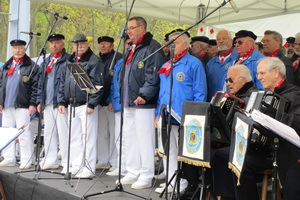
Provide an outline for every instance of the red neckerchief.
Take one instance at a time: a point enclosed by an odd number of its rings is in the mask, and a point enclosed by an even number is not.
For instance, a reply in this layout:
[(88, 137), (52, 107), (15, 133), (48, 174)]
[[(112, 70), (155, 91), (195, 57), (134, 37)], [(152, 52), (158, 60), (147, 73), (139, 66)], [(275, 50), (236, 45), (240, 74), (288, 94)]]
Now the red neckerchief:
[(219, 56), (220, 63), (222, 63), (226, 60), (224, 59), (229, 56), (232, 52), (234, 48), (232, 46), (227, 53), (222, 53), (224, 52), (220, 51)]
[(283, 78), (285, 79), (280, 80), (276, 85), (275, 87), (280, 87), (285, 80), (287, 78)]
[(242, 64), (245, 60), (249, 58), (254, 50), (254, 48), (252, 48), (249, 50), (241, 56), (239, 56), (238, 61), (234, 64)]
[(273, 52), (267, 55), (267, 57), (274, 57), (279, 53), (280, 49), (276, 50)]
[(76, 56), (76, 62), (74, 63), (79, 64), (79, 62), (81, 58), (81, 56)]
[[(167, 61), (169, 62), (165, 63), (163, 67), (161, 67), (161, 69), (156, 73), (160, 74), (164, 73), (167, 77), (170, 73), (171, 69), (171, 61)], [(178, 55), (174, 57), (174, 63), (178, 61), (178, 60), (184, 56), (185, 56), (188, 51), (188, 49), (186, 49), (183, 51)]]
[(53, 67), (58, 58), (60, 58), (62, 55), (62, 51), (59, 53), (55, 55), (53, 53), (52, 56), (51, 60), (46, 68), (45, 72), (49, 74), (50, 73), (51, 73)]
[(137, 42), (132, 44), (131, 49), (131, 50), (127, 59), (125, 65), (128, 65), (132, 60), (132, 58), (134, 54), (136, 46), (140, 43), (141, 43), (141, 42), (143, 39), (145, 35), (141, 36), (137, 41)]
[(18, 60), (17, 61), (15, 57), (13, 57), (13, 61), (11, 66), (9, 70), (7, 71), (7, 75), (10, 76), (14, 73), (17, 63), (18, 64), (22, 62), (23, 62), (24, 58), (24, 56)]
[(300, 61), (300, 57), (298, 57), (298, 59), (293, 62), (293, 64), (294, 72), (296, 72), (298, 68)]
[(207, 52), (202, 53), (204, 54), (199, 55), (200, 59), (203, 59)]

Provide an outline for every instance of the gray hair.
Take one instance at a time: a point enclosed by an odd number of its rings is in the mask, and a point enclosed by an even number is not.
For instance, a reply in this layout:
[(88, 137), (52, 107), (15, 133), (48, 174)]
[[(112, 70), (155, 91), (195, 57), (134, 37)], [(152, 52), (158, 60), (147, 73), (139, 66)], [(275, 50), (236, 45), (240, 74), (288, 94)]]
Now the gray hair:
[(296, 39), (300, 38), (300, 32), (295, 35), (295, 39)]
[(265, 61), (267, 70), (271, 71), (270, 70), (278, 68), (279, 70), (280, 75), (282, 78), (286, 78), (286, 67), (284, 63), (277, 57), (265, 57), (261, 59), (257, 62), (261, 63), (261, 62)]
[[(190, 43), (190, 38), (186, 35), (188, 34), (185, 34), (181, 35), (183, 42), (189, 45)], [(178, 36), (181, 32), (175, 32), (171, 34), (168, 36), (169, 39), (174, 36)]]
[(264, 35), (273, 35), (273, 39), (276, 41), (280, 41), (280, 46), (282, 46), (282, 39), (283, 41), (282, 35), (278, 32), (271, 30), (266, 30), (264, 33)]
[(221, 29), (221, 31), (220, 29), (216, 35), (217, 37), (218, 35), (218, 34), (222, 32), (226, 32), (228, 37), (232, 40), (232, 38), (233, 38), (231, 33), (229, 33), (231, 32), (225, 29)]
[(230, 69), (228, 70), (235, 69), (239, 70), (239, 76), (245, 78), (247, 82), (253, 81), (252, 80), (252, 78), (251, 73), (249, 69), (249, 68), (244, 65), (240, 64), (236, 64), (238, 65), (234, 65), (228, 68)]
[(135, 17), (131, 17), (128, 21), (131, 21), (136, 20), (137, 24), (137, 25), (142, 26), (146, 27), (145, 28), (146, 31), (147, 29), (147, 24), (146, 20), (142, 17), (138, 16), (133, 16)]

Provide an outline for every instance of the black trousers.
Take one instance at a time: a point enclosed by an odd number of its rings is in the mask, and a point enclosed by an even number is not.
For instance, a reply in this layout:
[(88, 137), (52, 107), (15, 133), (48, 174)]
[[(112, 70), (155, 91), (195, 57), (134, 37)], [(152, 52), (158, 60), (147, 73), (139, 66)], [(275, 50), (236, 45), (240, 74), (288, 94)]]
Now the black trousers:
[(300, 199), (300, 163), (296, 163), (298, 164), (293, 165), (288, 169), (285, 180), (285, 184), (283, 186), (283, 194), (284, 200), (291, 200)]
[(228, 167), (230, 147), (227, 147), (216, 150), (212, 157), (212, 167), (214, 195), (219, 196), (235, 198), (237, 200), (259, 200), (259, 197), (256, 183), (262, 179), (262, 172), (267, 169), (272, 169), (272, 161), (268, 153), (266, 153), (259, 151), (248, 152), (245, 158), (244, 164), (240, 180), (240, 184), (241, 185), (237, 186), (237, 178)]

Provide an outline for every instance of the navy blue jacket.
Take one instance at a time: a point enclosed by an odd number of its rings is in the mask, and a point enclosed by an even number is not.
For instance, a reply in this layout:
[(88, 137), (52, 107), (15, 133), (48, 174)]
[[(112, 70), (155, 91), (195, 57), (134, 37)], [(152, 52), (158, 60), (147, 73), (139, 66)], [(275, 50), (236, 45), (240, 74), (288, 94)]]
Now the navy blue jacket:
[[(60, 83), (61, 77), (63, 72), (65, 72), (66, 65), (66, 61), (70, 54), (66, 53), (64, 48), (62, 56), (56, 61), (54, 71), (55, 69), (54, 80), (54, 86), (53, 91), (54, 89), (53, 104), (53, 108), (57, 108), (58, 106), (57, 98), (58, 96)], [(46, 59), (45, 64), (46, 62), (45, 67), (42, 63), (40, 70), (40, 76), (38, 88), (37, 104), (39, 104), (41, 103), (42, 93), (42, 86), (45, 90), (47, 87), (47, 81), (43, 81), (46, 80), (47, 80), (48, 75), (49, 74), (45, 73), (45, 78), (43, 78), (44, 72), (51, 59), (52, 55), (51, 53)], [(46, 96), (46, 92), (44, 90), (43, 100), (43, 105), (45, 105)]]
[[(21, 77), (20, 78), (17, 90), (17, 96), (13, 106), (16, 108), (29, 108), (29, 106), (36, 106), (36, 101), (38, 86), (38, 73), (39, 67), (40, 66), (36, 65), (25, 53), (23, 63), (22, 62), (20, 68), (18, 71)], [(0, 80), (0, 105), (4, 106), (4, 103), (6, 95), (6, 87), (8, 76), (7, 77), (7, 72), (10, 68), (13, 60), (12, 56), (3, 66), (1, 71)]]
[[(138, 96), (142, 97), (146, 100), (146, 104), (140, 104), (138, 108), (156, 108), (157, 98), (158, 100), (159, 86), (159, 78), (157, 72), (166, 60), (162, 50), (157, 53), (150, 58), (146, 61), (145, 61), (144, 65), (139, 65), (137, 64), (161, 46), (156, 40), (152, 39), (153, 35), (151, 33), (147, 32), (144, 37), (142, 41), (136, 47), (135, 52), (132, 58), (132, 61), (125, 67), (129, 67), (130, 69), (128, 80), (128, 88), (129, 106), (135, 106), (134, 102)], [(126, 59), (127, 60), (129, 53), (127, 50)]]
[[(66, 67), (62, 74), (59, 92), (58, 97), (58, 101), (59, 105), (67, 106), (70, 102), (70, 97), (76, 101), (72, 104), (75, 106), (80, 106), (86, 104), (86, 100), (87, 96), (86, 91), (82, 91), (76, 83), (73, 78), (70, 72)], [(79, 62), (83, 67), (93, 83), (97, 86), (102, 85), (102, 78), (100, 75), (99, 61), (99, 57), (95, 55), (91, 49), (89, 48), (81, 57)], [(102, 89), (97, 92), (88, 95), (88, 107), (93, 109), (99, 104), (102, 93)], [(67, 60), (66, 64), (75, 64), (76, 58), (74, 52)]]

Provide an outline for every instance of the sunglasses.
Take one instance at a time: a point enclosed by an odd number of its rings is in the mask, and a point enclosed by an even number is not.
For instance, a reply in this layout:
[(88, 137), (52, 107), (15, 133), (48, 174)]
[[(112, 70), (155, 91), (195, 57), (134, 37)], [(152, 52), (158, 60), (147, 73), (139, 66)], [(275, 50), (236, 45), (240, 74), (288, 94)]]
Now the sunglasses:
[(233, 83), (233, 82), (232, 78), (227, 78), (225, 79), (226, 83), (230, 82), (228, 83)]
[(236, 41), (235, 40), (233, 44), (236, 45), (237, 44), (242, 45), (244, 42), (240, 40)]

